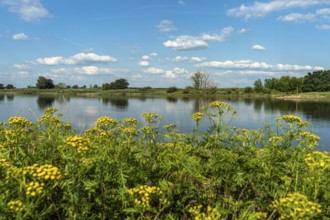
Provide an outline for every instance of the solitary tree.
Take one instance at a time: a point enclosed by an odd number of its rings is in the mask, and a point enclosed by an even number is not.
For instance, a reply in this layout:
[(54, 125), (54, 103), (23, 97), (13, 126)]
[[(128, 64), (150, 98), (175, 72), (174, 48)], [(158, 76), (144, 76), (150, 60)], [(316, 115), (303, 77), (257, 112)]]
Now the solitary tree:
[(36, 87), (39, 89), (51, 89), (55, 87), (55, 86), (52, 80), (50, 79), (48, 79), (42, 76), (39, 76), (38, 81), (37, 79)]
[(214, 82), (213, 84), (211, 77), (210, 79), (210, 75), (206, 74), (205, 72), (197, 71), (196, 73), (191, 76), (191, 78), (193, 82), (193, 87), (196, 89), (206, 89), (210, 88), (215, 87)]

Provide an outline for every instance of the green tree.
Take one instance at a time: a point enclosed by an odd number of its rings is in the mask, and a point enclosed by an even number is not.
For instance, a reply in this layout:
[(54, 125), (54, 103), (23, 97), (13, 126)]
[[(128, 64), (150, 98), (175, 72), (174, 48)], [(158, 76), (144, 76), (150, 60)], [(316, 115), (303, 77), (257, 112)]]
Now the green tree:
[(15, 87), (11, 84), (7, 84), (5, 88), (6, 89), (14, 89)]
[(36, 87), (39, 89), (53, 89), (55, 86), (52, 80), (50, 79), (48, 79), (43, 76), (39, 76), (38, 81), (37, 79)]
[(115, 80), (116, 81), (110, 83), (111, 90), (112, 89), (127, 89), (129, 84), (127, 80), (123, 78), (122, 78)]
[(257, 93), (259, 93), (263, 92), (264, 88), (263, 84), (261, 80), (262, 79), (259, 79), (255, 81), (254, 84), (254, 88)]
[(316, 71), (312, 73), (308, 73), (304, 78), (303, 87), (303, 91), (305, 92), (320, 91), (318, 92), (326, 91), (330, 91), (330, 70), (322, 71), (324, 70), (320, 71)]
[(4, 89), (4, 87), (5, 89), (4, 84), (0, 84), (0, 89)]

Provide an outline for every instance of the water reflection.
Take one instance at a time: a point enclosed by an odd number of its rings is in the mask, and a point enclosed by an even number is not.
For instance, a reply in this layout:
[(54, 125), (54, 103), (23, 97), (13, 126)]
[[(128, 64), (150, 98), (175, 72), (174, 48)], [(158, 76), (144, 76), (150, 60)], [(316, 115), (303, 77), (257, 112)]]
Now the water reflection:
[(102, 99), (102, 103), (106, 105), (110, 104), (111, 106), (117, 108), (115, 109), (126, 110), (129, 104), (128, 98), (126, 97), (103, 97)]
[(5, 97), (6, 96), (1, 94), (0, 97), (0, 102), (4, 101)]
[(169, 103), (176, 103), (178, 100), (178, 98), (174, 97), (168, 97), (166, 98)]
[(45, 108), (49, 108), (52, 107), (55, 101), (55, 97), (49, 96), (38, 96), (37, 103), (37, 104), (39, 108), (39, 109), (44, 110)]
[(14, 95), (8, 94), (7, 93), (6, 97), (8, 101), (13, 101), (14, 99)]

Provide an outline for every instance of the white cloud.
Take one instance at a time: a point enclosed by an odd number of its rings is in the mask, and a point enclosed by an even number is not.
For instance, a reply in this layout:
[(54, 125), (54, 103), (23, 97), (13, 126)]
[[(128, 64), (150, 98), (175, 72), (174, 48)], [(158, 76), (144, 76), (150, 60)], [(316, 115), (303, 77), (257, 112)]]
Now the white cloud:
[(223, 41), (230, 36), (234, 29), (230, 26), (228, 27), (223, 28), (219, 34), (205, 34), (207, 33), (202, 34), (198, 37), (187, 35), (182, 35), (178, 36), (175, 40), (169, 40), (163, 43), (164, 46), (170, 48), (174, 50), (195, 50), (208, 48), (208, 45), (206, 41), (216, 41), (221, 42)]
[(241, 29), (237, 32), (240, 34), (247, 32), (248, 30), (244, 28)]
[(230, 36), (234, 29), (233, 27), (229, 26), (230, 27), (226, 27), (223, 29), (222, 30), (220, 34), (202, 34), (201, 37), (202, 40), (211, 41), (217, 41), (221, 42), (223, 41)]
[(323, 8), (315, 11), (315, 13), (308, 13), (304, 14), (300, 13), (293, 13), (283, 16), (278, 17), (278, 20), (282, 20), (282, 21), (294, 23), (309, 22), (320, 20), (329, 20), (330, 18), (330, 8)]
[(29, 69), (29, 66), (22, 64), (14, 64), (13, 67), (19, 70), (25, 70)]
[(158, 56), (159, 55), (155, 52), (151, 53), (150, 52), (149, 56), (154, 57)]
[(63, 75), (64, 74), (71, 74), (73, 73), (85, 75), (92, 75), (109, 74), (113, 74), (121, 72), (127, 72), (127, 70), (125, 69), (121, 69), (105, 67), (101, 67), (93, 65), (86, 65), (88, 66), (84, 66), (73, 68), (57, 68), (51, 69), (51, 72)]
[(171, 70), (166, 71), (164, 77), (167, 78), (175, 78), (179, 75), (183, 75), (188, 74), (188, 71), (187, 70), (183, 68), (176, 67)]
[(44, 18), (50, 17), (50, 14), (46, 8), (41, 4), (41, 0), (0, 0), (0, 4), (7, 6), (8, 6), (9, 10), (10, 11), (19, 15), (23, 20), (28, 21), (36, 21), (40, 20)]
[(178, 62), (201, 62), (207, 59), (204, 57), (194, 57), (180, 56), (176, 56), (173, 60), (173, 61)]
[(28, 38), (28, 36), (26, 34), (22, 33), (18, 33), (14, 35), (13, 35), (12, 39), (15, 40), (27, 40)]
[(140, 61), (139, 64), (140, 67), (146, 67), (150, 66), (150, 63), (148, 61), (142, 60), (144, 61)]
[(76, 65), (90, 63), (104, 63), (117, 62), (117, 59), (113, 57), (106, 55), (98, 55), (94, 53), (78, 53), (68, 58), (60, 57), (62, 56), (50, 57), (40, 58), (36, 59), (36, 63), (46, 65)]
[(315, 14), (310, 13), (306, 14), (296, 13), (292, 13), (284, 16), (281, 16), (277, 19), (279, 20), (286, 21), (284, 22), (298, 23), (307, 21), (311, 21), (315, 19)]
[(266, 49), (264, 46), (257, 44), (253, 46), (252, 47), (253, 50), (261, 51), (265, 51)]
[(324, 25), (317, 25), (316, 28), (320, 30), (330, 30), (330, 25), (326, 24), (322, 24)]
[(169, 32), (177, 30), (172, 21), (168, 20), (162, 20), (156, 27), (162, 32)]
[(155, 74), (161, 74), (165, 72), (165, 70), (158, 68), (151, 67), (151, 68), (146, 69), (145, 71), (146, 73)]
[(142, 59), (145, 60), (149, 60), (150, 58), (150, 56), (146, 55), (142, 56)]
[(264, 70), (281, 71), (312, 71), (323, 70), (324, 68), (322, 67), (306, 65), (306, 66), (297, 65), (283, 64), (275, 64), (277, 65), (268, 64), (264, 62), (260, 62), (249, 60), (244, 60), (232, 61), (228, 60), (230, 61), (214, 61), (206, 62), (196, 65), (197, 67), (210, 68), (231, 69), (260, 69)]
[(241, 17), (245, 17), (243, 18), (247, 19), (255, 17), (263, 17), (271, 13), (283, 10), (294, 8), (306, 8), (311, 6), (322, 5), (326, 5), (330, 4), (330, 0), (272, 0), (274, 1), (264, 2), (255, 2), (251, 5), (247, 5), (243, 4), (240, 7), (236, 8), (230, 9), (227, 11), (227, 15), (232, 16)]
[(178, 36), (175, 40), (169, 40), (163, 43), (164, 46), (170, 48), (174, 50), (195, 50), (208, 48), (208, 45), (205, 40), (201, 39), (198, 37), (191, 36), (189, 35), (180, 35), (182, 36)]

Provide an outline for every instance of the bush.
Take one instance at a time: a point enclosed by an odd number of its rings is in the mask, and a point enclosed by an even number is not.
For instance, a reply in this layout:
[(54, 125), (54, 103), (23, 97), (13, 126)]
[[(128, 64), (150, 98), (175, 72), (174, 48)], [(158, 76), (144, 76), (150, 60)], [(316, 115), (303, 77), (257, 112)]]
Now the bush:
[(174, 87), (169, 87), (166, 92), (169, 93), (173, 93), (178, 91), (178, 88)]
[[(329, 219), (330, 197), (329, 187), (330, 181), (330, 158), (328, 153), (314, 150), (319, 138), (306, 130), (307, 123), (295, 116), (290, 115), (279, 117), (275, 128), (268, 126), (263, 129), (253, 130), (232, 127), (228, 125), (225, 119), (232, 118), (237, 114), (228, 104), (215, 101), (204, 107), (202, 112), (195, 112), (192, 117), (196, 126), (190, 135), (177, 132), (175, 124), (164, 125), (161, 133), (158, 126), (163, 118), (155, 113), (145, 113), (141, 116), (146, 120), (141, 126), (136, 118), (126, 118), (120, 121), (107, 116), (101, 117), (96, 121), (95, 126), (81, 133), (74, 130), (71, 125), (61, 119), (54, 108), (47, 109), (42, 117), (35, 124), (22, 117), (12, 117), (5, 123), (0, 123), (0, 207), (1, 219), (187, 219), (308, 219)], [(199, 132), (199, 124), (204, 121), (210, 121), (210, 129), (206, 132)]]

